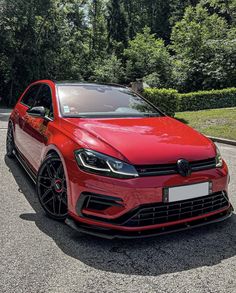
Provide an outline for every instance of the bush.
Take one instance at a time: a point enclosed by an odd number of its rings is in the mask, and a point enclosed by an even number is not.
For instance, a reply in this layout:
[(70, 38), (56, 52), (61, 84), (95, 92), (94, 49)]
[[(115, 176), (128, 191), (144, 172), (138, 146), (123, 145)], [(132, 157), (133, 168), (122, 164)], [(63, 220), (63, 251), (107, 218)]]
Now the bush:
[(204, 91), (192, 92), (184, 94), (181, 94), (176, 91), (177, 90), (171, 89), (146, 88), (143, 93), (144, 97), (156, 106), (165, 113), (170, 116), (174, 116), (176, 111), (182, 112), (185, 111), (194, 111), (208, 109), (221, 108), (232, 107), (236, 107), (236, 88), (229, 88), (218, 90)]
[(178, 101), (178, 93), (176, 90), (172, 89), (164, 89), (152, 88), (148, 88), (143, 91), (143, 96), (157, 107), (162, 111), (165, 113), (170, 116), (174, 116), (176, 111), (177, 111)]
[(195, 111), (199, 110), (215, 108), (236, 107), (236, 88), (225, 88), (227, 89), (218, 90), (204, 91), (192, 92), (184, 94), (178, 94), (178, 111)]

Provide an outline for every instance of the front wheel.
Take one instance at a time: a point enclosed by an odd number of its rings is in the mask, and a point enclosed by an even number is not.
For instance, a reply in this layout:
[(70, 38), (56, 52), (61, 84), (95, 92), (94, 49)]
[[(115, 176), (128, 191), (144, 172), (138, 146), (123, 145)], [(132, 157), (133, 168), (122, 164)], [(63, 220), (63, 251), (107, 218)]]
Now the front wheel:
[(67, 216), (68, 211), (67, 198), (67, 188), (65, 175), (63, 165), (60, 159), (57, 155), (50, 155), (45, 158), (40, 168), (37, 176), (37, 180), (36, 184), (38, 197), (41, 205), (44, 210), (48, 216), (54, 219), (59, 220), (64, 220)]

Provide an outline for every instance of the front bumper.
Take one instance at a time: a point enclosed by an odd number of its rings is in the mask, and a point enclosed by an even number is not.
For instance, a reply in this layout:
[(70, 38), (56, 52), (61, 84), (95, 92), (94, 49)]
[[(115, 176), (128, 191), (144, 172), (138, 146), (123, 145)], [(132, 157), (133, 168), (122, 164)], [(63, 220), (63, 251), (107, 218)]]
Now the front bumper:
[(139, 231), (126, 231), (114, 229), (105, 228), (100, 226), (93, 225), (89, 225), (75, 221), (72, 217), (68, 217), (65, 222), (68, 225), (76, 231), (94, 236), (110, 239), (120, 238), (123, 239), (127, 239), (144, 238), (178, 232), (207, 225), (223, 221), (231, 217), (234, 208), (230, 205), (227, 209), (216, 214), (206, 216), (202, 218), (195, 220), (190, 219), (178, 224), (171, 225), (166, 227), (160, 227), (158, 228)]
[[(145, 237), (163, 234), (200, 226), (227, 219), (231, 214), (233, 210), (228, 198), (227, 203), (217, 206), (217, 208), (209, 209), (205, 205), (203, 212), (197, 214), (192, 212), (185, 217), (179, 215), (174, 219), (170, 217), (164, 222), (160, 221), (160, 217), (150, 220), (152, 222), (135, 224), (125, 221), (120, 221), (120, 219), (131, 220), (137, 221), (136, 213), (137, 209), (154, 207), (154, 213), (157, 213), (159, 206), (163, 204), (163, 189), (167, 187), (192, 184), (209, 181), (212, 183), (212, 190), (210, 196), (220, 193), (227, 195), (227, 191), (229, 179), (227, 166), (224, 162), (223, 168), (207, 170), (192, 173), (190, 177), (183, 177), (177, 174), (165, 176), (155, 176), (123, 180), (99, 176), (86, 173), (80, 170), (78, 175), (78, 167), (70, 168), (71, 172), (68, 174), (70, 178), (69, 211), (69, 216), (66, 222), (75, 229), (90, 234), (108, 238), (128, 238)], [(101, 198), (109, 207), (105, 208), (101, 204)], [(93, 205), (88, 204), (87, 198), (93, 201)], [(214, 202), (214, 198), (210, 201)], [(98, 198), (100, 202), (96, 202)]]

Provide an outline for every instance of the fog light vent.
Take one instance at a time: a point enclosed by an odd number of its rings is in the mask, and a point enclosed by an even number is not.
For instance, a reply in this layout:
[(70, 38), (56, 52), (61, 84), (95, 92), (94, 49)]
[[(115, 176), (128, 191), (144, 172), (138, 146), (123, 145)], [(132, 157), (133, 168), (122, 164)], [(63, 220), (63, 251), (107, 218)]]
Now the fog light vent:
[(122, 207), (123, 205), (123, 201), (122, 199), (117, 197), (104, 195), (88, 193), (86, 192), (82, 192), (84, 193), (81, 193), (80, 197), (77, 203), (77, 212), (79, 215), (83, 215), (83, 209), (86, 209), (99, 211), (103, 211), (111, 207)]

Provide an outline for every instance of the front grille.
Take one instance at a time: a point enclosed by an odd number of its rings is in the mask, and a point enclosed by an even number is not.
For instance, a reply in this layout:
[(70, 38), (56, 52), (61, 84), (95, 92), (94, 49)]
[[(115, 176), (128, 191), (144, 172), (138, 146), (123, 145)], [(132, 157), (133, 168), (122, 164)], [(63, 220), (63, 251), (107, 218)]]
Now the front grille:
[(168, 203), (159, 203), (151, 206), (141, 207), (136, 212), (133, 216), (128, 219), (123, 225), (130, 227), (138, 227), (158, 224), (169, 223), (169, 222), (192, 218), (192, 217), (201, 216), (228, 207), (229, 203), (226, 193), (222, 192), (219, 192), (206, 196), (198, 198), (176, 202)]
[[(177, 164), (178, 163), (174, 163), (172, 164), (149, 165), (136, 165), (135, 167), (140, 177), (147, 176), (152, 176), (165, 175), (176, 174), (178, 173)], [(205, 170), (210, 169), (212, 169), (216, 167), (216, 161), (214, 157), (210, 159), (198, 161), (194, 161), (190, 162), (190, 167), (192, 172)]]

